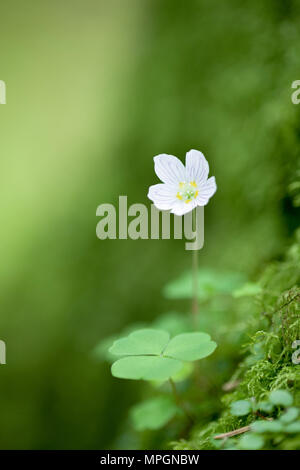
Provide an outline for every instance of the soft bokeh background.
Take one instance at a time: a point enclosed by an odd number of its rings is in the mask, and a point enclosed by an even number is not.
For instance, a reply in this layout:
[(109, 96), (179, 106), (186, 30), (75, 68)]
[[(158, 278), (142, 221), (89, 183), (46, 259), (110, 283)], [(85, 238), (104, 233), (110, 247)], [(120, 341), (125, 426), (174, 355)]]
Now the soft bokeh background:
[(139, 202), (147, 204), (147, 187), (156, 182), (152, 157), (160, 152), (174, 154), (182, 158), (191, 147), (202, 150), (210, 162), (211, 173), (217, 177), (218, 192), (205, 211), (205, 247), (200, 253), (200, 264), (218, 269), (232, 269), (244, 272), (251, 279), (267, 261), (280, 255), (299, 220), (292, 206), (286, 189), (295, 172), (300, 132), (298, 107), (291, 102), (291, 83), (299, 77), (300, 30), (298, 1), (250, 0), (246, 1), (190, 0), (186, 2), (176, 0), (55, 0), (42, 2), (14, 0), (1, 2), (1, 57), (0, 78), (7, 84), (7, 105), (0, 105), (1, 153), (0, 191), (1, 217), (1, 295), (0, 338), (7, 342), (7, 365), (0, 367), (0, 448), (110, 448), (116, 446), (130, 405), (135, 401), (139, 386), (111, 378), (108, 365), (95, 360), (91, 352), (100, 339), (117, 331), (133, 321), (151, 320), (174, 305), (162, 299), (161, 288), (190, 265), (190, 255), (179, 241), (101, 241), (96, 238), (96, 207), (103, 202), (117, 203), (119, 195), (126, 194), (130, 203)]

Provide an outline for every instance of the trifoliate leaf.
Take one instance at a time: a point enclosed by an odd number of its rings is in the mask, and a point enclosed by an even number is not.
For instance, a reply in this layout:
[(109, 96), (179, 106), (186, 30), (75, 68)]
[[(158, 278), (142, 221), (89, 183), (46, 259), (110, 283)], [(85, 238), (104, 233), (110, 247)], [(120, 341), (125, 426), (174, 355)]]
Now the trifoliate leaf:
[(164, 351), (164, 356), (170, 357), (181, 360), (186, 361), (193, 361), (201, 359), (211, 354), (215, 349), (217, 345), (215, 342), (211, 341), (210, 335), (205, 333), (197, 332), (192, 333), (184, 333), (177, 336), (170, 340)]
[(262, 291), (262, 287), (259, 285), (255, 283), (245, 283), (244, 285), (234, 291), (232, 295), (236, 298), (247, 296), (255, 296), (261, 293)]
[(275, 405), (280, 406), (286, 406), (284, 407), (291, 406), (293, 403), (293, 398), (291, 394), (288, 391), (284, 390), (275, 390), (277, 391), (272, 391), (269, 396), (269, 400)]
[(112, 365), (111, 372), (114, 377), (138, 380), (167, 380), (175, 374), (179, 372), (183, 365), (181, 361), (173, 359), (157, 356), (129, 356), (118, 360)]
[(212, 342), (208, 334), (197, 332), (178, 335), (169, 341), (169, 334), (163, 330), (143, 329), (131, 333), (128, 337), (117, 340), (109, 350), (113, 354), (121, 356), (127, 356), (120, 359), (113, 364), (111, 370), (113, 375), (120, 378), (152, 380), (159, 381), (164, 381), (176, 375), (183, 369), (184, 361), (194, 361), (205, 357), (212, 353), (216, 347), (216, 343)]
[(280, 417), (280, 421), (284, 423), (290, 423), (298, 418), (299, 414), (299, 409), (295, 407), (291, 407)]
[(244, 450), (257, 450), (261, 449), (264, 445), (264, 441), (263, 437), (257, 434), (253, 433), (249, 433), (242, 436), (239, 441), (239, 447)]
[(178, 413), (178, 408), (174, 402), (173, 398), (168, 396), (162, 396), (160, 397), (154, 398), (143, 402), (136, 405), (131, 409), (130, 414), (133, 425), (136, 430), (141, 431), (147, 429), (155, 430), (160, 428), (166, 424), (166, 423)]
[(274, 433), (283, 431), (284, 428), (282, 424), (278, 420), (270, 421), (265, 420), (263, 421), (258, 421), (254, 422), (251, 426), (251, 428), (254, 432), (261, 433)]
[(250, 402), (247, 400), (238, 400), (238, 401), (231, 403), (230, 408), (231, 414), (235, 416), (243, 416), (248, 414), (252, 411), (252, 407), (251, 402)]

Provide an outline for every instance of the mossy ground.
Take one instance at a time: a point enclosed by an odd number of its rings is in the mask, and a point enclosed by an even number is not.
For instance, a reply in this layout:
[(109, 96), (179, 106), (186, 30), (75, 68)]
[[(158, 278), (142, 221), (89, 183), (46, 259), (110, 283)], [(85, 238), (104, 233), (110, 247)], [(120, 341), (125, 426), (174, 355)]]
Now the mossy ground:
[[(300, 235), (299, 230), (296, 235), (296, 240), (287, 252), (285, 258), (281, 261), (273, 263), (266, 267), (258, 282), (262, 289), (261, 293), (254, 298), (249, 297), (237, 301), (236, 309), (242, 310), (251, 307), (252, 315), (245, 327), (245, 331), (249, 338), (244, 350), (244, 357), (238, 365), (233, 375), (229, 381), (238, 385), (230, 393), (224, 394), (222, 398), (223, 410), (217, 418), (205, 423), (201, 422), (196, 424), (192, 430), (188, 439), (177, 441), (171, 446), (175, 449), (215, 449), (218, 445), (214, 438), (216, 434), (225, 433), (249, 424), (255, 419), (252, 414), (245, 417), (237, 417), (230, 414), (229, 405), (236, 400), (247, 399), (264, 400), (272, 390), (283, 389), (289, 390), (293, 394), (295, 406), (300, 406), (300, 365), (292, 363), (292, 355), (294, 351), (292, 344), (295, 340), (300, 339), (300, 290), (299, 286), (300, 274)], [(272, 440), (271, 448), (286, 449), (300, 449), (300, 436), (290, 436), (276, 440)]]

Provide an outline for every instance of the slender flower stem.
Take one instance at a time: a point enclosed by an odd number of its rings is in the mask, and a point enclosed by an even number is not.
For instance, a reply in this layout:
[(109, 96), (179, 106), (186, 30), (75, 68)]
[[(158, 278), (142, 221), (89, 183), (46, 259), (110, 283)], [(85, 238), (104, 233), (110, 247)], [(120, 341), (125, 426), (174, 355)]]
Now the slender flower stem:
[[(192, 257), (192, 262), (193, 284), (193, 293), (192, 310), (193, 320), (195, 328), (197, 327), (197, 319), (199, 311), (198, 294), (198, 250), (193, 250)], [(196, 210), (195, 208), (192, 212), (192, 216), (193, 228), (195, 230), (197, 230), (196, 216)]]
[(174, 382), (171, 377), (169, 380), (175, 400), (176, 403), (179, 408), (181, 408), (187, 418), (190, 422), (192, 425), (194, 422), (194, 420), (187, 410), (178, 393)]

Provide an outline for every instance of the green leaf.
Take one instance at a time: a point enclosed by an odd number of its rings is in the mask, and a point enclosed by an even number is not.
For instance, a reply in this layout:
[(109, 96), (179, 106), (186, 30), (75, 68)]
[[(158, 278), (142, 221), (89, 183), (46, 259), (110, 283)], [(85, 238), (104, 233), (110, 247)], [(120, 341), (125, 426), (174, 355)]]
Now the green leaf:
[(254, 422), (251, 426), (251, 428), (254, 432), (261, 433), (274, 433), (283, 431), (283, 425), (278, 420), (270, 421), (265, 420), (263, 421), (258, 421)]
[(177, 336), (170, 340), (164, 351), (164, 356), (166, 356), (185, 361), (193, 361), (201, 359), (211, 354), (215, 349), (217, 345), (215, 342), (211, 341), (210, 335), (205, 333), (197, 332), (192, 333), (184, 333)]
[(244, 285), (237, 289), (233, 292), (233, 297), (237, 298), (245, 296), (255, 296), (261, 293), (262, 291), (262, 287), (259, 285), (255, 283), (252, 283), (248, 282), (250, 283), (245, 283)]
[(280, 421), (284, 423), (290, 423), (298, 418), (299, 414), (299, 409), (295, 407), (292, 407), (288, 409), (287, 410), (280, 418)]
[(240, 401), (233, 402), (230, 406), (230, 410), (232, 415), (237, 416), (243, 416), (249, 414), (252, 410), (252, 404), (247, 400), (238, 400)]
[(261, 402), (259, 402), (257, 406), (258, 409), (266, 413), (271, 413), (273, 411), (274, 407), (274, 405), (272, 403), (265, 401)]
[(131, 409), (130, 414), (133, 425), (136, 430), (141, 431), (147, 429), (155, 430), (160, 428), (166, 424), (172, 418), (179, 412), (178, 408), (171, 397), (167, 396), (163, 396), (155, 398), (143, 402), (136, 405)]
[[(210, 269), (200, 269), (198, 273), (198, 299), (205, 300), (217, 294), (225, 294), (230, 293), (239, 287), (245, 282), (245, 278), (243, 274), (232, 272), (221, 272)], [(177, 279), (167, 284), (163, 290), (164, 297), (172, 299), (189, 298), (193, 298), (193, 281), (192, 272), (187, 272)]]
[(288, 433), (300, 433), (300, 421), (296, 421), (298, 422), (291, 423), (286, 426), (284, 430)]
[(257, 450), (261, 449), (264, 445), (264, 441), (263, 437), (257, 434), (253, 433), (249, 433), (242, 436), (239, 441), (239, 447), (244, 450)]
[(127, 356), (120, 359), (113, 364), (111, 369), (112, 375), (119, 378), (123, 378), (139, 380), (141, 379), (146, 380), (163, 381), (175, 376), (183, 369), (184, 363), (181, 361), (192, 361), (200, 359), (207, 356), (213, 352), (216, 346), (208, 334), (198, 332), (181, 334), (176, 336), (170, 341), (168, 333), (161, 330), (143, 329), (131, 333), (128, 337), (117, 340), (109, 350), (113, 354), (121, 356)]
[(287, 391), (283, 390), (275, 390), (277, 391), (272, 391), (269, 396), (269, 400), (275, 405), (280, 406), (291, 406), (293, 403), (293, 398), (291, 394)]
[(181, 361), (173, 359), (157, 356), (129, 356), (118, 360), (112, 365), (111, 370), (113, 376), (120, 378), (139, 380), (167, 380), (175, 374), (179, 372), (183, 365)]
[(135, 355), (145, 355), (149, 354), (156, 355), (160, 355), (162, 352), (169, 339), (169, 333), (161, 330), (147, 329), (143, 329), (131, 333), (128, 337), (119, 339), (115, 341), (109, 351), (111, 354), (124, 356)]

